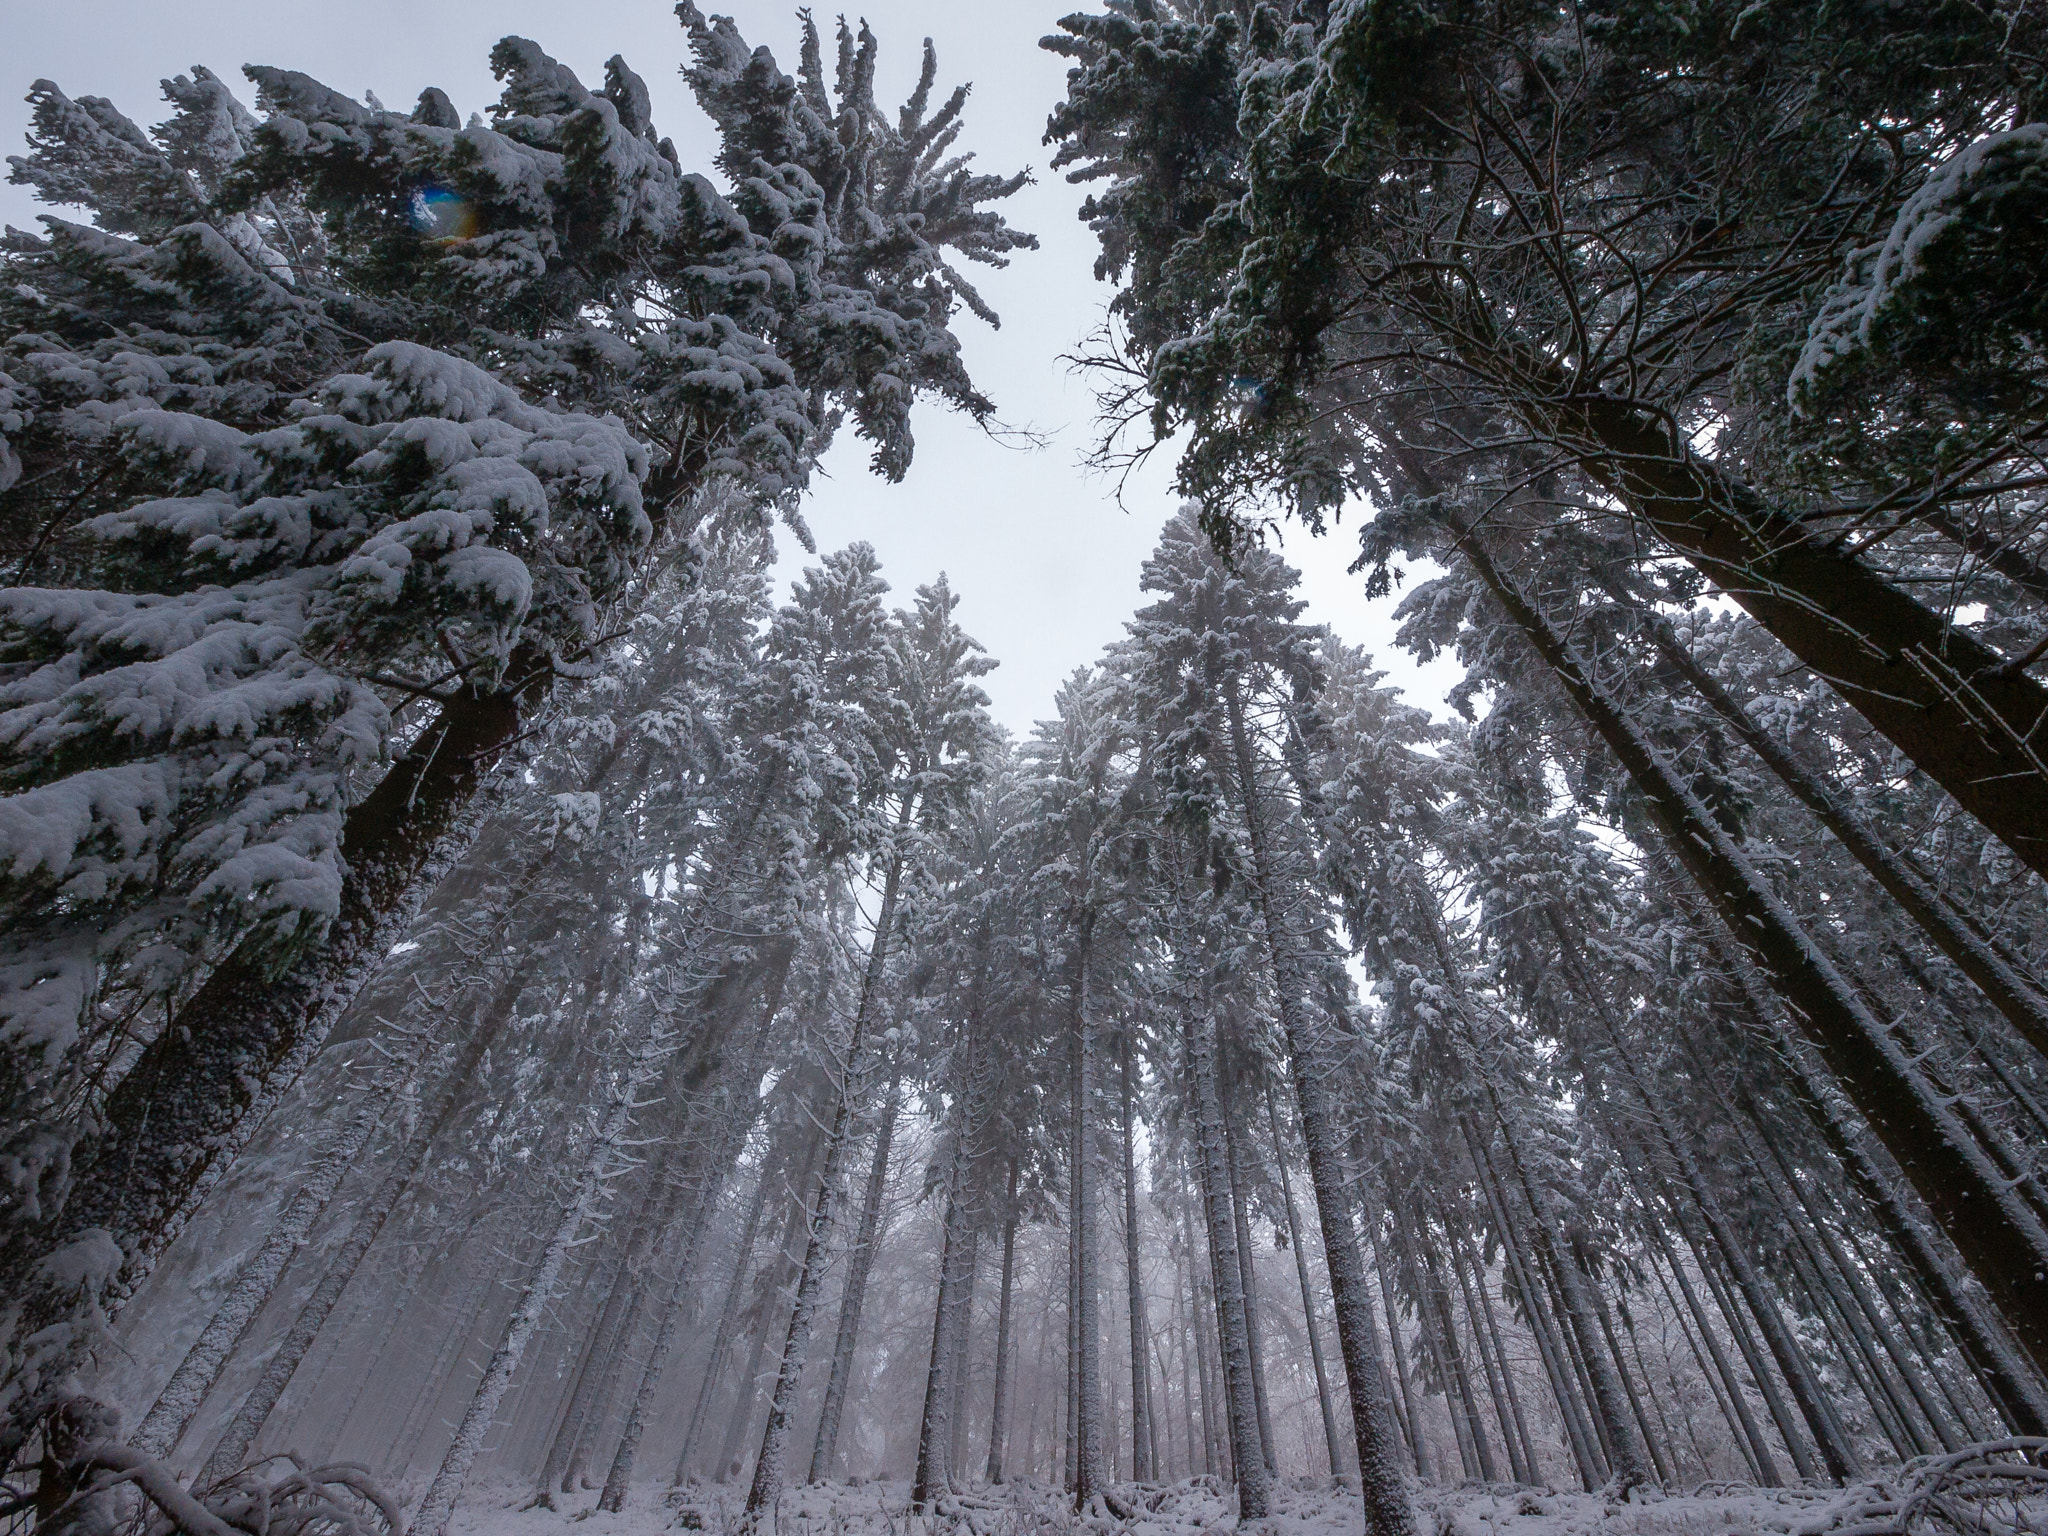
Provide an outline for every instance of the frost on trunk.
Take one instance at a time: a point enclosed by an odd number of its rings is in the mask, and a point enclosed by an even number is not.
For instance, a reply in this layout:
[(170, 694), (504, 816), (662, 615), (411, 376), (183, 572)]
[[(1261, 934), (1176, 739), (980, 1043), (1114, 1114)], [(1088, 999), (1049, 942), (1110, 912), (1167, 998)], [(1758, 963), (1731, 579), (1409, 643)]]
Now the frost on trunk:
[(2001, 1175), (1949, 1106), (1941, 1100), (1720, 824), (1586, 670), (1562, 636), (1501, 572), (1475, 537), (1464, 536), (1461, 551), (1634, 779), (1669, 846), (1720, 916), (1737, 946), (1750, 952), (1785, 1000), (1791, 1014), (1987, 1290), (2037, 1367), (2048, 1369), (2048, 1232), (2022, 1195)]
[(954, 1383), (963, 1363), (957, 1358), (963, 1335), (962, 1325), (969, 1300), (969, 1267), (971, 1263), (970, 1198), (963, 1188), (967, 1159), (957, 1140), (947, 1179), (937, 1293), (918, 1444), (917, 1468), (912, 1491), (913, 1506), (925, 1510), (952, 1487)]
[(1095, 1092), (1095, 1012), (1092, 999), (1095, 911), (1089, 902), (1079, 916), (1072, 969), (1069, 1010), (1073, 1055), (1073, 1117), (1075, 1146), (1070, 1178), (1074, 1219), (1072, 1238), (1075, 1309), (1073, 1479), (1076, 1508), (1083, 1508), (1105, 1488), (1107, 1479), (1104, 1462), (1100, 1314), (1100, 1258), (1098, 1180), (1091, 1113)]
[(1908, 856), (1892, 848), (1835, 787), (1807, 768), (1701, 665), (1664, 616), (1631, 606), (1663, 657), (1776, 775), (1781, 784), (1808, 809), (1919, 928), (1923, 935), (1967, 977), (2036, 1051), (2048, 1053), (2048, 998), (1994, 935), (1981, 931), (1932, 886)]
[(672, 1479), (672, 1486), (683, 1485), (726, 1358), (731, 1350), (745, 1298), (745, 1286), (771, 1181), (765, 1167), (756, 1179), (747, 1217), (741, 1228), (730, 1277), (712, 1337), (711, 1345)]
[(1345, 1465), (1328, 1379), (1308, 1262), (1303, 1242), (1303, 1233), (1288, 1167), (1288, 1151), (1281, 1130), (1276, 1098), (1268, 1083), (1267, 1109), (1289, 1234), (1304, 1311), (1304, 1322), (1332, 1479), (1342, 1481)]
[[(760, 1081), (768, 1036), (779, 1006), (790, 957), (790, 945), (782, 948), (753, 1045), (743, 1056), (732, 1077), (737, 1101), (720, 1116), (714, 1146), (699, 1174), (700, 1189), (676, 1241), (675, 1268), (638, 1387), (599, 1499), (599, 1509), (614, 1513), (621, 1510), (630, 1487), (633, 1466), (689, 1299), (689, 1287), (703, 1230), (733, 1165), (738, 1159), (761, 1107), (755, 1087)], [(619, 1354), (623, 1356), (623, 1342), (632, 1334), (621, 1332)], [(610, 1393), (598, 1397), (601, 1406)]]
[(240, 1469), (268, 1419), (358, 1269), (408, 1189), (418, 1177), (427, 1156), (455, 1118), (473, 1084), (475, 1073), (497, 1042), (540, 966), (540, 951), (536, 945), (516, 963), (483, 1004), (458, 1058), (450, 1067), (436, 1101), (395, 1154), (393, 1163), (358, 1213), (345, 1240), (328, 1261), (323, 1273), (209, 1456), (202, 1475), (211, 1480), (226, 1477)]

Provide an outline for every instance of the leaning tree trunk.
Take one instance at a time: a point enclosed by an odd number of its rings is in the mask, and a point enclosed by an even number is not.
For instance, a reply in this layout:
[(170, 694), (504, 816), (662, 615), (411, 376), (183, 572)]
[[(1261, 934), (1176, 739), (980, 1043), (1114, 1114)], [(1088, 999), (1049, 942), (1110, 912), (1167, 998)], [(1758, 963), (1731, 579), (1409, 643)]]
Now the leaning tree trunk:
[(1730, 836), (1585, 668), (1563, 637), (1494, 563), (1478, 539), (1467, 534), (1458, 547), (1633, 778), (1670, 848), (1723, 919), (1737, 946), (1750, 952), (1778, 988), (1793, 1016), (1995, 1302), (2037, 1367), (2048, 1368), (2048, 1230), (1973, 1141), (1950, 1107), (1930, 1092), (1922, 1077)]
[(745, 1297), (745, 1284), (771, 1182), (765, 1166), (756, 1180), (755, 1189), (736, 1244), (736, 1255), (688, 1424), (672, 1478), (672, 1486), (680, 1486), (686, 1480), (688, 1466), (703, 1426), (725, 1359), (729, 1354)]
[[(675, 1269), (636, 1393), (597, 1506), (610, 1514), (621, 1511), (629, 1488), (633, 1466), (690, 1293), (688, 1287), (704, 1226), (760, 1112), (759, 1089), (769, 1035), (780, 1007), (793, 947), (783, 945), (762, 1008), (759, 1028), (732, 1075), (732, 1092), (738, 1102), (727, 1113), (710, 1157), (700, 1172), (697, 1198), (693, 1200), (678, 1243)], [(608, 1411), (608, 1390), (597, 1399), (602, 1411)], [(631, 1333), (620, 1334), (620, 1355)]]
[(1621, 400), (1576, 388), (1550, 365), (1536, 365), (1556, 379), (1556, 391), (1524, 412), (1534, 430), (1578, 453), (1591, 476), (1836, 691), (1878, 731), (2038, 874), (2048, 877), (2048, 773), (2036, 734), (2048, 711), (2048, 690), (2002, 656), (1886, 580), (1824, 531), (1809, 527), (1698, 456), (1668, 422)]
[(1980, 1384), (2013, 1431), (2025, 1435), (2048, 1435), (2048, 1392), (1996, 1323), (1987, 1318), (1919, 1219), (1905, 1207), (1892, 1178), (1876, 1162), (1795, 1053), (1789, 1053), (1787, 1083), (1808, 1118), (1830, 1146), (1897, 1253), (1905, 1257), (1933, 1311), (1954, 1338)]
[(1577, 1339), (1599, 1431), (1610, 1449), (1609, 1457), (1616, 1482), (1624, 1488), (1648, 1482), (1652, 1474), (1625, 1408), (1626, 1397), (1613, 1361), (1601, 1351), (1596, 1319), (1596, 1304), (1584, 1274), (1577, 1265), (1547, 1190), (1533, 1177), (1522, 1149), (1517, 1122), (1489, 1077), (1480, 1079), (1502, 1133), (1503, 1142), (1533, 1216), (1539, 1263), (1545, 1260), (1560, 1294), (1565, 1324)]
[(1098, 1187), (1090, 1115), (1095, 1089), (1094, 1019), (1088, 991), (1092, 982), (1093, 906), (1083, 906), (1075, 942), (1070, 1019), (1074, 1055), (1073, 1104), (1075, 1144), (1071, 1183), (1074, 1212), (1074, 1379), (1073, 1483), (1076, 1509), (1083, 1508), (1108, 1485), (1104, 1460), (1100, 1319)]
[(964, 1130), (965, 1117), (956, 1102), (956, 1135), (947, 1173), (938, 1284), (912, 1494), (913, 1508), (926, 1511), (950, 1486), (952, 1388), (961, 1333), (959, 1325), (966, 1290), (965, 1257), (968, 1252), (968, 1202), (963, 1192), (967, 1161)]
[[(1445, 1227), (1447, 1238), (1445, 1257), (1457, 1287), (1473, 1348), (1479, 1357), (1481, 1372), (1493, 1409), (1514, 1481), (1526, 1484), (1534, 1481), (1517, 1438), (1516, 1426), (1503, 1385), (1502, 1374), (1487, 1331), (1486, 1322), (1466, 1270), (1463, 1234), (1452, 1230), (1446, 1216)], [(1656, 1447), (1651, 1445), (1654, 1460)], [(1660, 1465), (1660, 1476), (1666, 1475)]]
[[(598, 1501), (598, 1509), (615, 1514), (623, 1508), (637, 1452), (690, 1295), (689, 1280), (694, 1272), (698, 1246), (719, 1192), (752, 1127), (754, 1112), (743, 1117), (735, 1113), (702, 1176), (704, 1187), (679, 1237), (674, 1271), (636, 1393)], [(632, 1333), (622, 1329), (619, 1340), (619, 1354)], [(745, 1090), (758, 1113), (750, 1084)]]
[(433, 1110), (423, 1117), (375, 1192), (358, 1213), (348, 1235), (334, 1255), (209, 1456), (201, 1477), (214, 1482), (238, 1471), (342, 1295), (404, 1195), (417, 1178), (429, 1152), (456, 1117), (481, 1063), (493, 1048), (540, 967), (543, 951), (531, 947), (490, 996), (458, 1059), (451, 1065)]
[(160, 1460), (172, 1453), (230, 1361), (241, 1350), (291, 1257), (303, 1246), (313, 1226), (375, 1132), (392, 1100), (404, 1092), (424, 1052), (427, 1036), (422, 1032), (410, 1050), (391, 1058), (330, 1143), (308, 1169), (306, 1177), (261, 1248), (244, 1262), (231, 1286), (129, 1440), (131, 1449)]
[(1502, 1243), (1504, 1254), (1532, 1336), (1535, 1340), (1574, 1462), (1586, 1489), (1592, 1491), (1600, 1482), (1595, 1438), (1563, 1357), (1563, 1347), (1544, 1308), (1530, 1261), (1524, 1253), (1518, 1227), (1489, 1154), (1461, 1116), (1460, 1129)]
[(1414, 1398), (1413, 1381), (1400, 1328), (1395, 1296), (1377, 1231), (1370, 1232), (1376, 1274), (1389, 1337), (1389, 1353), (1399, 1397), (1393, 1400), (1418, 1476), (1426, 1481), (1430, 1479), (1430, 1457), (1421, 1435), (1420, 1413)]
[(1698, 661), (1662, 615), (1630, 606), (1645, 625), (1661, 657), (1673, 667), (1772, 771), (1786, 789), (1803, 804), (1919, 928), (1923, 935), (1963, 973), (2036, 1050), (2048, 1055), (2048, 999), (1995, 936), (1982, 932), (1929, 883), (1907, 856), (1889, 847), (1836, 788), (1800, 763), (1786, 745), (1774, 738)]
[(1226, 1165), (1230, 1175), (1228, 1193), (1235, 1233), (1246, 1319), (1247, 1342), (1262, 1451), (1270, 1478), (1278, 1478), (1276, 1442), (1268, 1397), (1255, 1261), (1256, 1253), (1250, 1231), (1241, 1140), (1229, 1096), (1222, 1093), (1219, 1077), (1219, 1102), (1225, 1141)]

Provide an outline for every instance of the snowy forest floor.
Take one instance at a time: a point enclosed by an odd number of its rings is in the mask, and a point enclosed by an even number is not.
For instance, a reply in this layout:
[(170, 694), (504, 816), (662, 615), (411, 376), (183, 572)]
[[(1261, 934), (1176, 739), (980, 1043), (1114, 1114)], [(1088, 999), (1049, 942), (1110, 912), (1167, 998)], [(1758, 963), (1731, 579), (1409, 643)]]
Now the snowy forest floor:
[[(1184, 1536), (1239, 1529), (1230, 1493), (1204, 1477), (1158, 1489), (1119, 1488), (1120, 1502), (1142, 1506), (1134, 1518), (1076, 1513), (1060, 1489), (1026, 1479), (945, 1499), (930, 1516), (912, 1513), (909, 1483), (890, 1480), (815, 1485), (792, 1490), (782, 1504), (775, 1536), (1007, 1536), (1126, 1533), (1130, 1536)], [(1415, 1489), (1418, 1536), (1789, 1536), (1857, 1522), (1831, 1518), (1848, 1497), (1842, 1490), (1758, 1489), (1713, 1483), (1689, 1494), (1638, 1493), (1628, 1502), (1588, 1493), (1557, 1493), (1494, 1484)], [(708, 1536), (729, 1536), (738, 1529), (745, 1488), (708, 1485), (668, 1493), (651, 1485), (638, 1488), (618, 1515), (597, 1511), (595, 1492), (576, 1495), (556, 1511), (530, 1508), (531, 1484), (507, 1480), (474, 1487), (452, 1524), (450, 1536), (551, 1536), (572, 1528), (577, 1536), (649, 1536), (699, 1528)], [(1275, 1488), (1275, 1510), (1265, 1527), (1276, 1536), (1355, 1536), (1363, 1522), (1355, 1494), (1296, 1479)]]

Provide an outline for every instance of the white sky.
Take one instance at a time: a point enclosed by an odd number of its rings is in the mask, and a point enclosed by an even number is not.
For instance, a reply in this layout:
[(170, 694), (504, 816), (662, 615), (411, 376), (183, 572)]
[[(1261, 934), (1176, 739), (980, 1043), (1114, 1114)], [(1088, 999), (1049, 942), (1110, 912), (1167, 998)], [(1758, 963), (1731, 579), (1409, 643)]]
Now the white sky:
[[(1077, 0), (878, 0), (864, 11), (882, 43), (877, 97), (892, 108), (914, 84), (924, 36), (937, 42), (940, 98), (960, 79), (975, 82), (962, 141), (990, 172), (1030, 166), (1040, 178), (1006, 205), (1011, 222), (1038, 235), (1042, 249), (1018, 254), (1009, 270), (970, 272), (1004, 323), (996, 332), (966, 313), (956, 322), (972, 375), (1008, 423), (1042, 435), (1043, 448), (1005, 447), (939, 406), (918, 408), (916, 464), (895, 487), (867, 473), (865, 448), (850, 433), (833, 450), (805, 508), (822, 551), (864, 537), (876, 546), (898, 602), (943, 570), (961, 595), (960, 620), (1003, 665), (985, 681), (999, 719), (1020, 735), (1049, 710), (1053, 687), (1117, 636), (1139, 600), (1139, 568), (1172, 504), (1170, 450), (1127, 485), (1121, 510), (1112, 486), (1081, 463), (1092, 438), (1090, 389), (1058, 360), (1099, 324), (1110, 290), (1093, 279), (1094, 238), (1075, 216), (1083, 191), (1046, 174), (1045, 117), (1063, 90), (1065, 63), (1035, 46)], [(616, 52), (648, 81), (659, 131), (674, 137), (685, 166), (711, 172), (712, 133), (676, 70), (686, 54), (681, 27), (660, 0), (0, 0), (0, 134), (8, 154), (22, 153), (30, 82), (48, 76), (70, 95), (103, 95), (145, 127), (165, 115), (158, 81), (202, 63), (240, 87), (239, 66), (255, 61), (304, 70), (334, 88), (408, 110), (423, 86), (441, 85), (466, 116), (497, 97), (486, 54), (503, 34), (527, 35), (594, 86)], [(1356, 548), (1348, 527), (1320, 541), (1293, 530), (1285, 553), (1303, 572), (1311, 618), (1368, 649), (1418, 703), (1436, 710), (1456, 671), (1442, 662), (1423, 670), (1391, 644), (1393, 599), (1369, 605), (1345, 569)], [(796, 62), (797, 22), (787, 0), (726, 0), (750, 43), (771, 45), (786, 69)], [(25, 188), (0, 184), (0, 221), (28, 227), (39, 209)], [(787, 574), (806, 557), (787, 539)]]

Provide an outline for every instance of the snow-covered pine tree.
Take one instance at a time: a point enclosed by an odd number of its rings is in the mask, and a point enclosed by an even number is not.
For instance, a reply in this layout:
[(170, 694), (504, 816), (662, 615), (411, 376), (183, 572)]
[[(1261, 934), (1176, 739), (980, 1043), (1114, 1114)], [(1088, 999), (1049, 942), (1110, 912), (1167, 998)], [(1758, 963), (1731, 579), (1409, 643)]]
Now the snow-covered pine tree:
[[(2016, 402), (2040, 388), (2037, 297), (2013, 293), (2004, 274), (2034, 248), (2043, 146), (2039, 16), (1919, 14), (1876, 29), (1839, 12), (1761, 19), (1740, 0), (1714, 0), (1676, 28), (1653, 0), (1606, 0), (1592, 25), (1603, 44), (1558, 59), (1553, 91), (1501, 85), (1547, 52), (1548, 13), (1474, 19), (1419, 12), (1396, 21), (1370, 6), (1151, 5), (1069, 17), (1046, 46), (1077, 62), (1049, 129), (1072, 176), (1110, 183), (1080, 210), (1097, 231), (1129, 348), (1115, 379), (1144, 374), (1154, 441), (1187, 427), (1180, 482), (1221, 523), (1276, 496), (1317, 530), (1357, 492), (1388, 505), (1415, 487), (1416, 466), (1495, 487), (1528, 486), (1546, 528), (1594, 520), (1679, 558), (1749, 613), (2036, 873), (2048, 874), (2048, 776), (2024, 746), (2048, 696), (2027, 670), (2040, 616), (2041, 527)], [(1985, 621), (1965, 624), (1914, 595), (1938, 571), (1988, 593)], [(1490, 423), (1475, 436), (1423, 406), (1424, 396), (1456, 401)], [(1886, 406), (1955, 427), (1894, 430)], [(1794, 84), (1819, 70), (1838, 83), (1823, 103)], [(1439, 125), (1474, 115), (1486, 127), (1451, 144)], [(1895, 149), (1865, 137), (1878, 119), (1897, 128)], [(1134, 424), (1144, 401), (1126, 395), (1113, 427)]]
[[(264, 1103), (303, 1061), (477, 820), (476, 790), (558, 676), (573, 674), (646, 547), (687, 524), (703, 486), (731, 478), (762, 504), (794, 495), (838, 405), (851, 408), (889, 475), (908, 463), (908, 402), (927, 390), (983, 415), (946, 327), (961, 285), (944, 252), (991, 261), (1023, 242), (987, 204), (1019, 181), (973, 176), (936, 154), (958, 129), (959, 98), (925, 122), (933, 63), (890, 143), (850, 175), (847, 148), (791, 82), (688, 7), (697, 88), (725, 132), (736, 202), (682, 171), (648, 122), (644, 87), (618, 59), (595, 94), (529, 42), (508, 38), (492, 56), (506, 87), (490, 127), (466, 127), (438, 90), (408, 116), (360, 106), (291, 71), (258, 70), (260, 127), (209, 76), (174, 88), (181, 115), (151, 140), (105, 103), (39, 87), (36, 150), (15, 172), (54, 202), (89, 204), (99, 229), (54, 222), (8, 251), (8, 463), (53, 511), (23, 544), (17, 581), (44, 567), (60, 583), (18, 591), (8, 626), (32, 689), (13, 713), (20, 909), (47, 908), (13, 981), (24, 1038), (44, 1060), (80, 1062), (105, 1042), (79, 1023), (110, 989), (178, 1012), (97, 1109), (102, 1132), (84, 1149), (60, 1081), (27, 1081), (8, 1273), (16, 1292), (53, 1251), (65, 1280), (23, 1315), (34, 1325), (132, 1286)], [(151, 665), (189, 676), (188, 701), (139, 732), (124, 704)], [(871, 117), (872, 38), (842, 82), (846, 122)], [(42, 1381), (90, 1330), (11, 1369)], [(199, 584), (225, 573), (237, 598), (196, 607)], [(71, 806), (51, 843), (36, 791)], [(394, 725), (393, 700), (431, 719)]]

